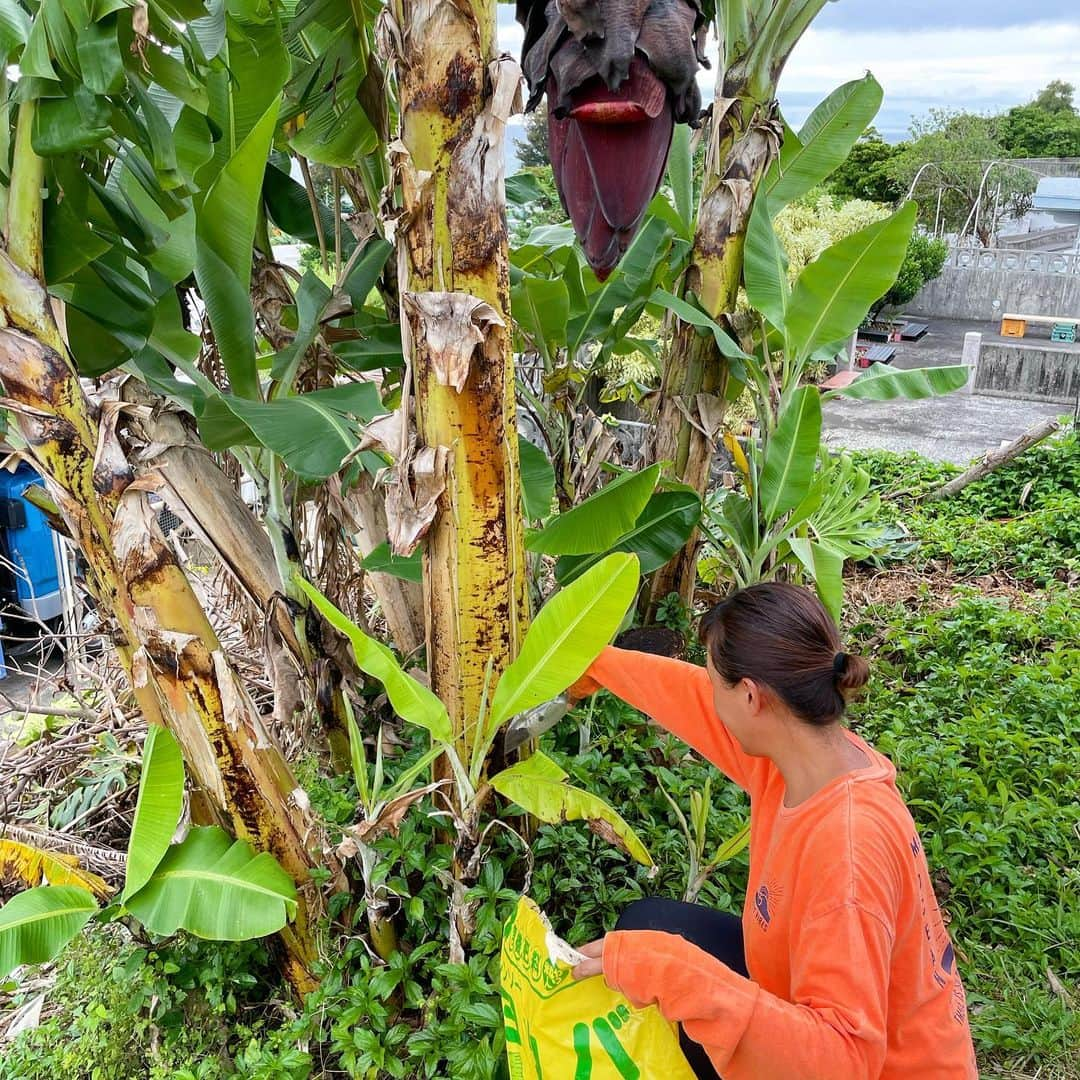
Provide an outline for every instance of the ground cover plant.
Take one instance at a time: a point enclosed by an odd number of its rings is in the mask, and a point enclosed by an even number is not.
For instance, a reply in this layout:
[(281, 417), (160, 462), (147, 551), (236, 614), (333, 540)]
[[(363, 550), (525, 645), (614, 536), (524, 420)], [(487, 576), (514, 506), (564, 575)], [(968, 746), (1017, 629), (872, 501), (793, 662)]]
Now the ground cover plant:
[[(2, 1080), (63, 1075), (108, 1080), (167, 1077), (458, 1077), (481, 1080), (502, 1075), (502, 1035), (495, 976), (500, 924), (526, 885), (572, 942), (593, 939), (631, 901), (643, 895), (684, 896), (694, 828), (683, 830), (696, 793), (709, 792), (703, 815), (704, 849), (711, 853), (739, 832), (747, 808), (741, 794), (679, 743), (603, 693), (546, 735), (542, 748), (580, 784), (589, 783), (635, 828), (656, 862), (655, 874), (575, 823), (540, 827), (529, 854), (507, 830), (496, 831), (496, 852), (469, 893), (477, 904), (473, 950), (466, 965), (447, 964), (435, 945), (447, 932), (443, 882), (451, 869), (452, 847), (437, 842), (438, 819), (411, 813), (398, 833), (378, 839), (380, 877), (402, 909), (404, 951), (383, 965), (355, 935), (321, 972), (321, 986), (298, 1011), (281, 1003), (277, 975), (262, 944), (203, 944), (182, 934), (146, 948), (118, 924), (100, 926), (64, 961), (45, 1023), (15, 1040), (0, 1063)], [(1075, 703), (1080, 693), (1080, 594), (1057, 577), (1011, 577), (1018, 564), (1013, 551), (972, 584), (913, 553), (899, 568), (860, 569), (851, 576), (846, 620), (855, 645), (875, 660), (870, 692), (852, 715), (856, 728), (897, 763), (900, 787), (920, 827), (966, 984), (983, 1075), (1072, 1079), (1079, 1076), (1080, 905), (1080, 772), (1076, 769)], [(1075, 492), (1077, 447), (1072, 433), (966, 490), (961, 505), (928, 502), (918, 511), (928, 524), (958, 533), (968, 530), (974, 508), (1008, 514), (1026, 486), (1034, 513)], [(334, 837), (352, 820), (357, 794), (351, 775), (327, 776), (311, 763), (300, 771), (320, 818)], [(862, 456), (882, 496), (934, 485), (956, 471), (914, 457)], [(738, 912), (747, 879), (743, 852), (720, 864), (700, 886), (701, 902)], [(392, 774), (409, 767), (425, 750), (406, 746), (387, 767)], [(686, 620), (675, 604), (668, 606), (671, 621)]]
[(870, 473), (882, 496), (882, 519), (892, 525), (902, 524), (904, 531), (919, 543), (914, 557), (918, 565), (937, 564), (964, 578), (999, 572), (1015, 580), (1042, 585), (1058, 582), (1075, 585), (1080, 578), (1080, 439), (1073, 428), (1025, 453), (1020, 458), (944, 501), (930, 502), (923, 497), (961, 472), (957, 467), (908, 455), (865, 453), (853, 455), (857, 464)]

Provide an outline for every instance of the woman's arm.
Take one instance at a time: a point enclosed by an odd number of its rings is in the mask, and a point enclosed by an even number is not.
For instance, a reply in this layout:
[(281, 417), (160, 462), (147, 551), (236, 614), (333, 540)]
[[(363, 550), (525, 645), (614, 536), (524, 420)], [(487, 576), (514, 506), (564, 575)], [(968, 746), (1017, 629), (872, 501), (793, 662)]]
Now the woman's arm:
[(662, 656), (607, 647), (589, 668), (584, 679), (570, 689), (578, 694), (596, 689), (591, 680), (649, 716), (662, 726), (694, 748), (738, 785), (752, 794), (763, 781), (769, 766), (767, 760), (746, 755), (715, 712), (709, 675), (704, 668)]
[(681, 1023), (687, 1035), (705, 1048), (715, 1068), (729, 1080), (790, 1080), (793, 1076), (803, 1080), (870, 1080), (879, 1076), (887, 1049), (886, 1019), (891, 933), (878, 918), (852, 903), (846, 903), (801, 928), (791, 974), (793, 1003), (776, 997), (677, 935), (651, 931), (613, 932), (603, 940), (603, 971), (608, 985), (624, 993), (636, 1007), (656, 1003), (667, 1019)]

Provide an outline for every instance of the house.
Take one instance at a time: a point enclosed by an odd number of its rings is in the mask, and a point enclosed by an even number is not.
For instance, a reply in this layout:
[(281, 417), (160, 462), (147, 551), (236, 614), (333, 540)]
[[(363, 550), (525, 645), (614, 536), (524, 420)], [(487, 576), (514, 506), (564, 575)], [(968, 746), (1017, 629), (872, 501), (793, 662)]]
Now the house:
[[(1030, 233), (1045, 232), (1052, 230), (1075, 230), (1072, 235), (1072, 242), (1060, 245), (1066, 249), (1075, 249), (1075, 245), (1080, 242), (1080, 177), (1044, 177), (1039, 182), (1033, 198), (1033, 205), (1029, 227)], [(1068, 232), (1059, 235), (1058, 240), (1067, 241)]]

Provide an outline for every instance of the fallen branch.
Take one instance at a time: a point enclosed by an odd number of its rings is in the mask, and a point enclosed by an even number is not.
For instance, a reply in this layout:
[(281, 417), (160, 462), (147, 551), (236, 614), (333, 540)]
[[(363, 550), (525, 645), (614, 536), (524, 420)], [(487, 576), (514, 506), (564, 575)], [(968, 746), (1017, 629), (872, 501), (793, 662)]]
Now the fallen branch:
[(942, 486), (927, 493), (921, 498), (925, 501), (937, 501), (955, 495), (971, 484), (981, 479), (1005, 465), (1033, 446), (1059, 431), (1062, 424), (1057, 418), (1046, 420), (1031, 428), (1014, 441), (1001, 448), (989, 451), (978, 461), (961, 474)]

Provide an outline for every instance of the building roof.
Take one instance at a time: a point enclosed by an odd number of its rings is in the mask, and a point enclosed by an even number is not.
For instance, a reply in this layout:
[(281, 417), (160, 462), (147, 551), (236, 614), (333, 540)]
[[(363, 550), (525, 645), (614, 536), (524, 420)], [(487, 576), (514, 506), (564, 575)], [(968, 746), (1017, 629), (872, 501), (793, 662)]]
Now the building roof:
[(1066, 177), (1044, 177), (1039, 182), (1034, 197), (1034, 208), (1040, 210), (1060, 210), (1080, 212), (1080, 178)]

